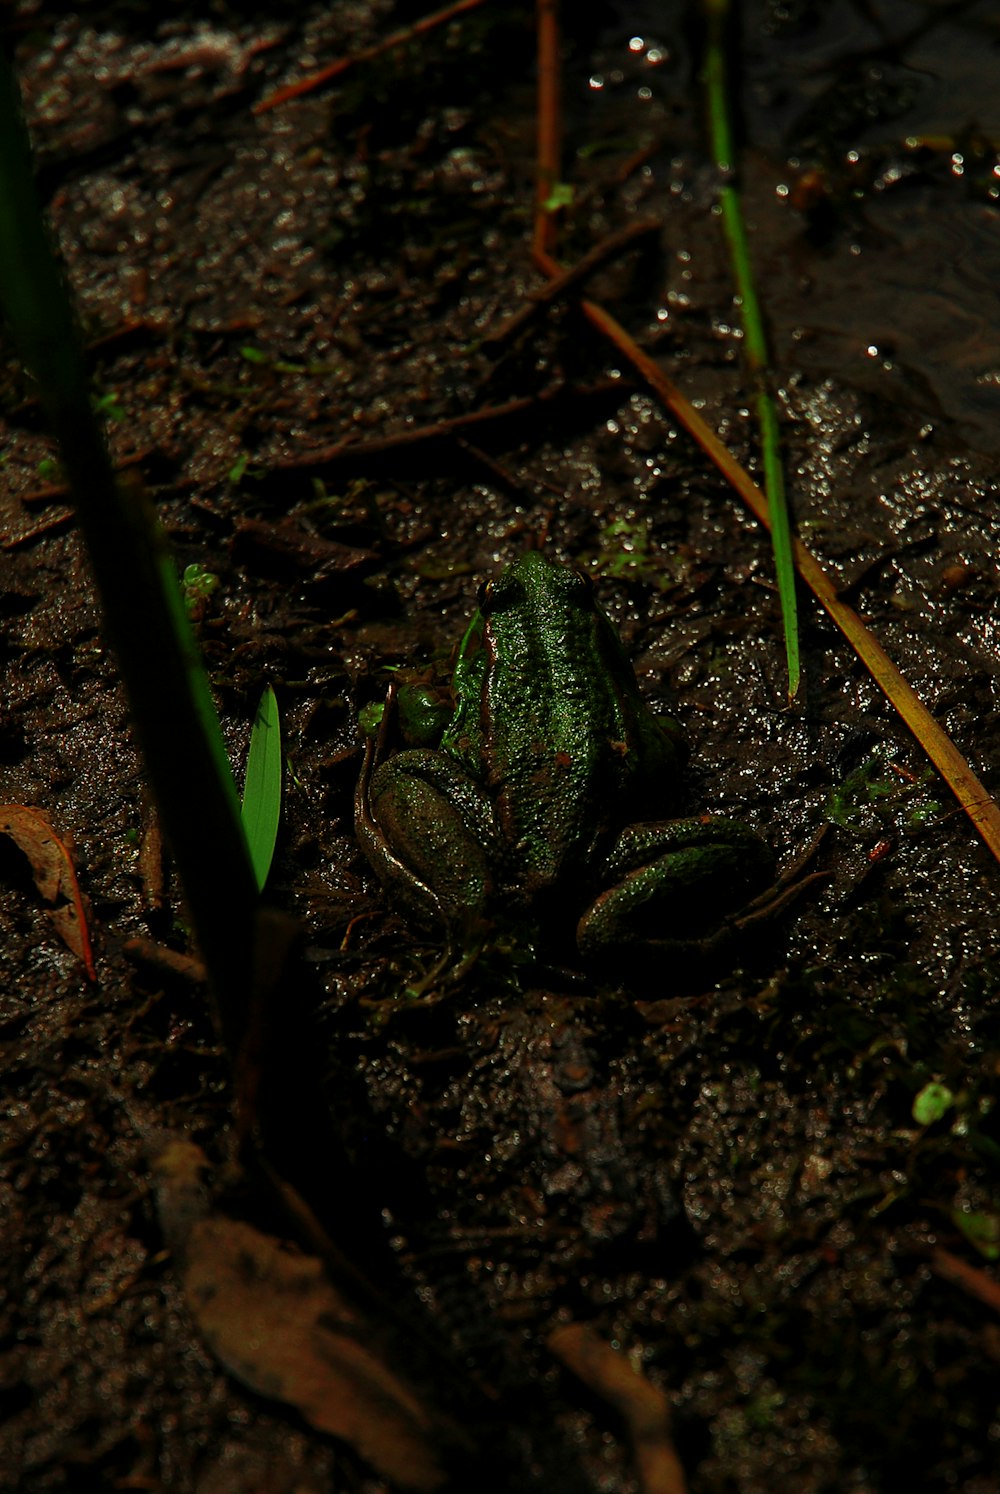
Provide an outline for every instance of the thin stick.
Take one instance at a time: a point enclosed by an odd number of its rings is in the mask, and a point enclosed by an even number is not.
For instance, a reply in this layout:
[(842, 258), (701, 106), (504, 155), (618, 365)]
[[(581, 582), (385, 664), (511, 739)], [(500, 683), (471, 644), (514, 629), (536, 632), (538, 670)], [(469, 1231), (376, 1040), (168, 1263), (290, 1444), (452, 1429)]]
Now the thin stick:
[(266, 480), (270, 482), (291, 475), (322, 475), (335, 466), (357, 475), (413, 473), (412, 461), (419, 455), (430, 455), (436, 447), (446, 445), (451, 456), (461, 439), (473, 436), (481, 443), (508, 425), (542, 416), (552, 419), (552, 411), (563, 404), (572, 407), (587, 399), (620, 397), (627, 386), (620, 380), (606, 380), (594, 385), (576, 388), (559, 384), (535, 396), (519, 397), (499, 405), (487, 406), (422, 427), (406, 429), (387, 436), (365, 440), (349, 439), (270, 465)]
[(957, 1285), (996, 1312), (1000, 1313), (1000, 1281), (980, 1269), (969, 1264), (942, 1247), (937, 1247), (931, 1254), (931, 1268), (939, 1275)]
[(488, 351), (495, 351), (519, 333), (538, 314), (556, 301), (565, 298), (574, 288), (583, 283), (607, 263), (626, 251), (637, 239), (659, 232), (662, 225), (657, 218), (637, 221), (602, 240), (572, 265), (529, 293), (523, 305), (507, 319), (495, 333), (487, 334), (482, 344)]
[(484, 0), (457, 0), (452, 4), (394, 33), (381, 41), (337, 61), (293, 84), (287, 85), (255, 104), (252, 113), (260, 115), (284, 103), (314, 91), (355, 66), (372, 60), (380, 55), (432, 30), (464, 13), (480, 6)]

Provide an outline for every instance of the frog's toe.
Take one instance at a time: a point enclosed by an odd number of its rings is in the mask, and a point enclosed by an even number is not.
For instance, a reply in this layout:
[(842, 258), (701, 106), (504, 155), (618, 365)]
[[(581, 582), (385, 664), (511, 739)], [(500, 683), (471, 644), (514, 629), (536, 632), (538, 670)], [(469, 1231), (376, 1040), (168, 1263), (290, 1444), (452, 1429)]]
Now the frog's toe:
[(729, 917), (728, 923), (736, 932), (744, 932), (781, 914), (809, 888), (820, 882), (829, 880), (831, 873), (823, 869), (807, 872), (806, 868), (818, 851), (829, 829), (829, 825), (824, 825), (805, 848), (781, 873), (772, 883)]

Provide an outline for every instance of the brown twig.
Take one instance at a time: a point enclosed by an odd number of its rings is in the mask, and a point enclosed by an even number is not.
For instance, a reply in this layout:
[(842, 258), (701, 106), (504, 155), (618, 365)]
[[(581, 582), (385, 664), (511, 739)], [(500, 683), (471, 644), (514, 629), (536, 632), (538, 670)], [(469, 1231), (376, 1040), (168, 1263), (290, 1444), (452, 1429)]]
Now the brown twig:
[[(20, 502), (25, 505), (42, 505), (67, 498), (71, 491), (69, 482), (46, 483), (47, 484), (19, 495)], [(136, 467), (142, 467), (152, 459), (161, 457), (165, 454), (157, 447), (148, 447), (123, 457), (115, 462), (114, 469), (116, 473), (122, 473)]]
[(198, 959), (173, 950), (145, 936), (134, 936), (126, 941), (122, 947), (123, 953), (131, 962), (170, 973), (194, 984), (202, 984), (206, 979), (206, 971), (203, 963)]
[(484, 0), (456, 0), (452, 4), (415, 22), (372, 45), (337, 61), (299, 81), (282, 88), (254, 104), (253, 113), (259, 115), (293, 99), (301, 97), (321, 87), (355, 66), (372, 60), (385, 52), (400, 46), (481, 5)]
[(614, 173), (614, 182), (619, 185), (623, 184), (638, 170), (647, 163), (656, 152), (659, 147), (659, 142), (655, 140), (648, 142), (631, 153), (620, 165)]
[(540, 313), (558, 300), (562, 299), (606, 264), (628, 250), (636, 240), (658, 232), (662, 226), (658, 219), (647, 219), (637, 221), (603, 239), (572, 265), (529, 293), (523, 305), (504, 322), (495, 333), (489, 334), (482, 340), (486, 351), (495, 352), (518, 334)]
[[(577, 409), (582, 401), (612, 399), (619, 403), (629, 393), (629, 385), (619, 378), (581, 387), (555, 385), (537, 395), (516, 398), (499, 405), (485, 407), (421, 427), (363, 441), (352, 438), (270, 466), (265, 483), (294, 476), (321, 476), (336, 468), (340, 476), (413, 476), (419, 470), (439, 470), (445, 457), (454, 469), (456, 460), (466, 462), (471, 472), (479, 473), (475, 458), (462, 454), (463, 439), (474, 433), (476, 443), (511, 441), (513, 436), (522, 437), (524, 425), (534, 420), (552, 421), (564, 408)], [(418, 469), (415, 465), (422, 457), (425, 467)]]
[(498, 491), (506, 492), (519, 499), (523, 499), (524, 495), (523, 487), (510, 472), (481, 448), (463, 439), (458, 439), (459, 448), (468, 458), (470, 462), (478, 464), (483, 470), (483, 476), (486, 483), (496, 487)]
[(44, 535), (49, 534), (75, 521), (75, 510), (63, 507), (56, 510), (28, 528), (14, 532), (8, 529), (0, 532), (0, 549), (11, 550), (30, 543)]
[(1000, 1313), (1000, 1282), (980, 1269), (970, 1265), (942, 1247), (936, 1247), (931, 1256), (931, 1267), (938, 1275), (960, 1287), (969, 1294), (994, 1311)]

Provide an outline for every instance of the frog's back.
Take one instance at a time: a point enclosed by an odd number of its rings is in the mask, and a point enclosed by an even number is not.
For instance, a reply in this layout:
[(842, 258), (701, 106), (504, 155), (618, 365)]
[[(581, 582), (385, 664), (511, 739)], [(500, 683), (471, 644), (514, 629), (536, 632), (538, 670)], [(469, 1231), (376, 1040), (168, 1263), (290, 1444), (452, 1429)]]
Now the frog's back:
[(488, 702), (490, 725), (480, 743), (486, 786), (496, 794), (496, 811), (504, 839), (513, 851), (512, 876), (530, 891), (545, 888), (557, 879), (584, 881), (596, 847), (628, 818), (640, 788), (651, 778), (672, 782), (677, 753), (648, 711), (616, 633), (595, 600), (589, 580), (580, 573), (532, 554), (521, 558), (505, 571), (484, 598), (484, 701)]

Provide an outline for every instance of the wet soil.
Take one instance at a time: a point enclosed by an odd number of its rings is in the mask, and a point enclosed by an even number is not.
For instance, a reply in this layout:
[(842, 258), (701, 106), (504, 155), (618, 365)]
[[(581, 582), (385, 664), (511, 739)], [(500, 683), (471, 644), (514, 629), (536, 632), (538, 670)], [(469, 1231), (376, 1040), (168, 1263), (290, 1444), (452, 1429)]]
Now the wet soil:
[[(485, 340), (531, 290), (535, 47), (530, 7), (489, 5), (280, 109), (251, 112), (272, 90), (417, 18), (411, 4), (174, 8), (162, 22), (128, 2), (68, 14), (39, 0), (7, 14), (45, 199), (76, 296), (115, 459), (135, 461), (183, 567), (212, 578), (193, 610), (234, 762), (241, 762), (261, 685), (278, 690), (289, 763), (283, 830), (268, 895), (305, 929), (295, 1020), (307, 1032), (307, 1079), (337, 1128), (327, 1161), (303, 1138), (296, 1182), (425, 1343), (411, 1371), (467, 1423), (478, 1484), (573, 1491), (637, 1488), (630, 1447), (612, 1408), (562, 1370), (545, 1344), (555, 1324), (585, 1321), (670, 1395), (677, 1449), (696, 1494), (913, 1489), (992, 1494), (1000, 1478), (996, 1383), (1000, 1321), (976, 1294), (997, 1283), (998, 869), (839, 634), (803, 596), (804, 695), (786, 710), (779, 615), (766, 541), (719, 478), (571, 307), (554, 311), (497, 354)], [(99, 947), (96, 985), (55, 937), (18, 853), (2, 853), (0, 1488), (314, 1491), (384, 1487), (348, 1449), (230, 1379), (196, 1334), (154, 1204), (149, 1161), (172, 1133), (206, 1150), (225, 1209), (284, 1226), (234, 1171), (233, 1088), (199, 985), (125, 955), (135, 935), (188, 949), (177, 886), (150, 880), (150, 808), (86, 564), (30, 382), (9, 353), (0, 369), (4, 415), (2, 800), (40, 806), (73, 844)], [(993, 330), (1000, 165), (990, 6), (747, 5), (739, 40), (748, 214), (777, 373), (796, 524), (990, 789), (997, 790), (997, 363)], [(481, 578), (536, 543), (592, 571), (651, 701), (680, 715), (693, 748), (677, 811), (723, 813), (753, 824), (787, 863), (827, 821), (823, 883), (719, 972), (612, 981), (490, 957), (453, 988), (408, 996), (441, 952), (389, 908), (352, 838), (358, 707), (383, 695), (390, 667), (443, 675)], [(741, 347), (694, 76), (697, 29), (682, 6), (565, 18), (566, 178), (575, 185), (559, 248), (567, 262), (641, 215), (661, 230), (599, 275), (590, 290), (637, 334), (745, 462), (756, 462)], [(513, 402), (506, 419), (373, 452), (364, 443)], [(938, 1113), (915, 1106), (937, 1082)]]

